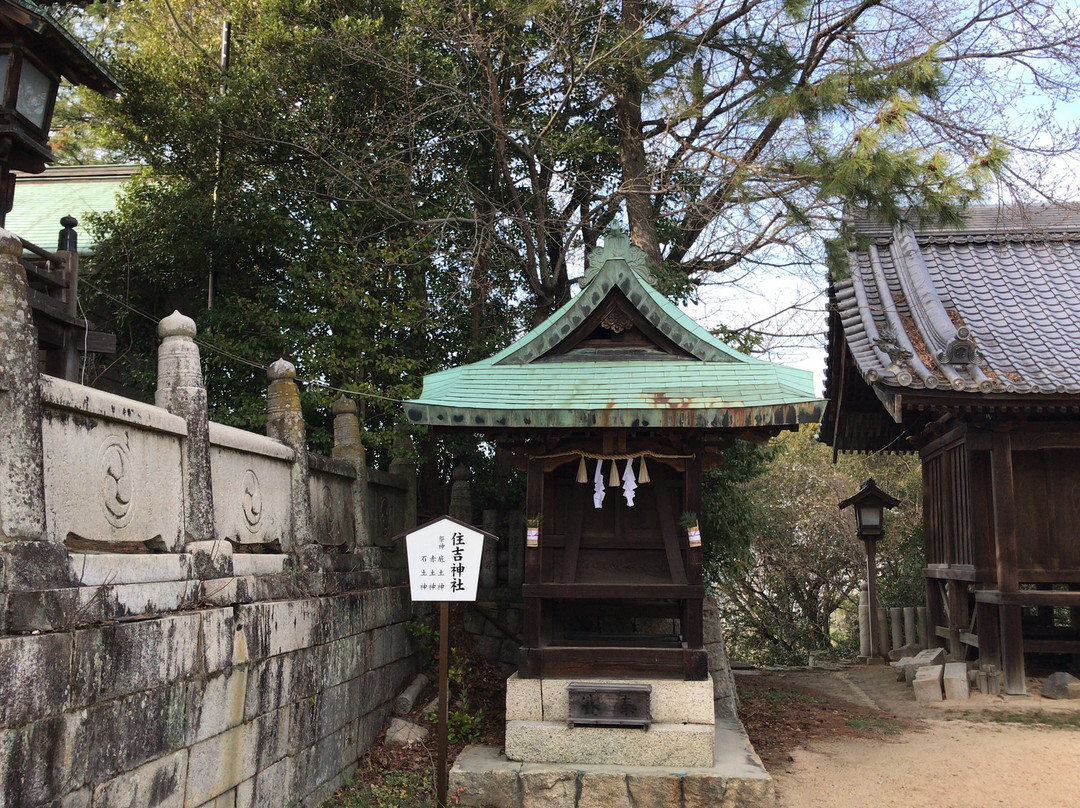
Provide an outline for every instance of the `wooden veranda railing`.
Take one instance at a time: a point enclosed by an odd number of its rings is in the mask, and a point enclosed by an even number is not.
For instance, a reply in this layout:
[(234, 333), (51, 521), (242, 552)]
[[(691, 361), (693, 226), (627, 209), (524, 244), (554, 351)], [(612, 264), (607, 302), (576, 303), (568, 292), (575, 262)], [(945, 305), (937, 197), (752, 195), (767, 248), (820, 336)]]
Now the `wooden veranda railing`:
[(47, 374), (71, 381), (80, 381), (82, 362), (79, 354), (100, 353), (114, 353), (116, 349), (115, 336), (93, 330), (93, 325), (80, 310), (78, 297), (79, 257), (77, 247), (76, 218), (66, 215), (59, 221), (64, 228), (60, 231), (57, 252), (51, 252), (20, 237), (25, 252), (20, 261), (27, 272), (28, 296), (43, 358), (43, 369)]

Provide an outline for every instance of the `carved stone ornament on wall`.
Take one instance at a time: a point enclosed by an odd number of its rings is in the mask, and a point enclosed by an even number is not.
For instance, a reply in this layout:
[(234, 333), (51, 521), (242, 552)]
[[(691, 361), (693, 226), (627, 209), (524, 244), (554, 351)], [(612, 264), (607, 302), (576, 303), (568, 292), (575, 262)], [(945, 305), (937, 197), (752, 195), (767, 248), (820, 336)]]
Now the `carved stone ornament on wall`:
[(133, 471), (130, 452), (125, 442), (117, 436), (110, 436), (102, 443), (100, 466), (100, 478), (102, 482), (102, 499), (105, 517), (110, 524), (117, 528), (124, 528), (130, 523), (134, 502), (134, 486), (132, 476)]
[(242, 477), (240, 491), (241, 506), (248, 529), (253, 533), (259, 532), (263, 504), (260, 484), (257, 476), (253, 470), (247, 468)]

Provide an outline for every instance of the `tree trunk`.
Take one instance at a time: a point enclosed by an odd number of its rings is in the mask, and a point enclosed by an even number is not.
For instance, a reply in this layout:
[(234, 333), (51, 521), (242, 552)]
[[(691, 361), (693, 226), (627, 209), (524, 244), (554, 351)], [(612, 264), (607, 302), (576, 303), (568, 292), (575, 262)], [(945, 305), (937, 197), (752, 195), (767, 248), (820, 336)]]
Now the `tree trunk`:
[(631, 241), (646, 253), (651, 263), (661, 265), (662, 259), (657, 231), (652, 216), (651, 182), (645, 152), (641, 110), (644, 66), (641, 48), (644, 38), (644, 0), (623, 0), (622, 32), (630, 50), (623, 81), (617, 89), (615, 105), (616, 109), (622, 179), (620, 191), (626, 203)]

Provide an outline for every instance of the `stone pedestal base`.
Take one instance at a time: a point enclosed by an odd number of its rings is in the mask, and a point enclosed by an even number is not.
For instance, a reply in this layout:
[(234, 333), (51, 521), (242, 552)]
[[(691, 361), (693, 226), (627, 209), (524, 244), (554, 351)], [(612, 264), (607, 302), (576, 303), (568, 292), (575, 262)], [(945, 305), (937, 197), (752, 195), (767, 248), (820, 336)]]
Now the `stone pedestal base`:
[(754, 752), (738, 720), (720, 717), (716, 719), (712, 762), (710, 766), (621, 766), (605, 764), (579, 764), (525, 763), (508, 760), (499, 750), (489, 747), (469, 747), (459, 755), (449, 775), (449, 793), (462, 807), (539, 808), (546, 806), (565, 808), (629, 808), (634, 805), (658, 808), (776, 808), (773, 781)]
[(651, 686), (650, 712), (651, 728), (568, 727), (569, 709), (568, 688), (573, 678), (522, 679), (515, 674), (507, 680), (506, 715), (506, 755), (510, 760), (534, 763), (566, 763), (653, 766), (675, 765), (709, 767), (712, 761), (715, 714), (712, 679), (693, 681), (662, 679), (603, 679), (604, 684), (647, 684)]

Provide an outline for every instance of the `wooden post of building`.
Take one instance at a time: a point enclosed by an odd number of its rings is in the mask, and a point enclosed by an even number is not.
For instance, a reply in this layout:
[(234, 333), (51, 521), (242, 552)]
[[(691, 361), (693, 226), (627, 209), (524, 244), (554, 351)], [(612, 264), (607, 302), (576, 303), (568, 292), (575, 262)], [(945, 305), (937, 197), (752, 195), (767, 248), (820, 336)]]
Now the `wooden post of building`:
[[(1010, 432), (1002, 430), (993, 432), (991, 440), (991, 460), (993, 500), (993, 519), (996, 553), (997, 587), (1004, 598), (1019, 591), (1018, 562), (1011, 438)], [(1026, 690), (1021, 613), (1020, 605), (1006, 603), (999, 607), (1002, 667), (1005, 693), (1009, 695), (1026, 695)]]

